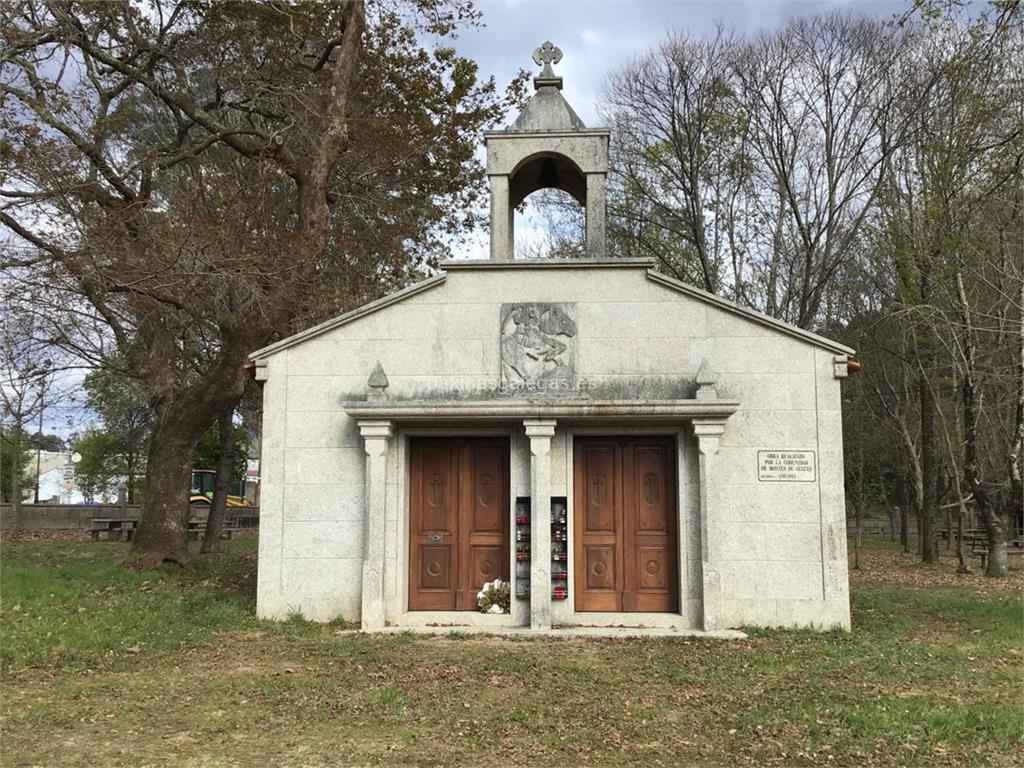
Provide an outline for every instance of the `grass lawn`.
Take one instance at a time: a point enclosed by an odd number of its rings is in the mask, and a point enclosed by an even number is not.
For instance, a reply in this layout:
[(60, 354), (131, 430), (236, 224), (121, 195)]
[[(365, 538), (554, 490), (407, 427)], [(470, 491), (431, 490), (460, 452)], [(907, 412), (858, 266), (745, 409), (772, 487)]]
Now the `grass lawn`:
[(924, 567), (879, 541), (862, 556), (865, 568), (852, 576), (854, 630), (852, 634), (754, 630), (748, 641), (664, 640), (518, 640), (481, 637), (360, 636), (305, 622), (267, 623), (254, 619), (255, 541), (229, 541), (227, 554), (192, 571), (127, 572), (116, 565), (125, 545), (105, 542), (9, 541), (2, 544), (1, 764), (14, 765), (295, 765), (388, 763), (502, 765), (644, 764), (1019, 765), (1023, 747), (1022, 576), (1003, 582), (952, 574), (952, 564)]

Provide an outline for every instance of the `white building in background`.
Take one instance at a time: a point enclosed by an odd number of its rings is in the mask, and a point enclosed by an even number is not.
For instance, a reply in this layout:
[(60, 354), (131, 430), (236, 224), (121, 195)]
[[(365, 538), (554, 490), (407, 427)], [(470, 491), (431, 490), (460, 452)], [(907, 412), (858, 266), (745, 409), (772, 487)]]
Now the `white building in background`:
[[(39, 503), (80, 504), (86, 500), (75, 481), (75, 467), (69, 452), (59, 452), (41, 451), (38, 457), (38, 467)], [(26, 501), (34, 501), (34, 488), (30, 487), (26, 489)], [(37, 457), (33, 451), (30, 466), (34, 476), (37, 464)]]

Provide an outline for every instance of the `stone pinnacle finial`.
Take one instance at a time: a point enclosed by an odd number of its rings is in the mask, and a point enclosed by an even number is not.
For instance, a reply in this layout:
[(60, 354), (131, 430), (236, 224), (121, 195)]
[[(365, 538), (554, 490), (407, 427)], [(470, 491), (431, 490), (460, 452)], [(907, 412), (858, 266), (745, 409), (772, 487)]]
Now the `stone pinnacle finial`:
[(367, 384), (368, 390), (367, 399), (373, 401), (378, 401), (386, 399), (386, 390), (389, 385), (389, 381), (381, 364), (378, 360), (375, 366), (369, 377)]
[(713, 385), (715, 382), (714, 374), (706, 357), (704, 359), (703, 357), (698, 369), (696, 376), (696, 383), (699, 385)]
[(557, 78), (550, 65), (559, 63), (563, 56), (562, 50), (549, 41), (546, 41), (533, 52), (533, 59), (537, 65), (543, 67), (538, 79), (553, 79)]
[(696, 382), (697, 386), (696, 399), (701, 400), (713, 400), (717, 398), (715, 376), (706, 358), (703, 358), (696, 374)]

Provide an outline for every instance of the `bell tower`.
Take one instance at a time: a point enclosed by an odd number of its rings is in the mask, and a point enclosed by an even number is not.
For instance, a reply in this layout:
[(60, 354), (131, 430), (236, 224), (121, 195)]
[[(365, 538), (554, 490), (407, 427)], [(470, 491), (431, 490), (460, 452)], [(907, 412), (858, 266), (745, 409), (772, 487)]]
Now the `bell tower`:
[(487, 168), (491, 195), (490, 218), (490, 256), (492, 260), (504, 261), (514, 259), (514, 210), (527, 196), (537, 190), (551, 188), (563, 190), (573, 196), (585, 210), (587, 257), (600, 258), (606, 255), (605, 218), (609, 131), (605, 129), (588, 129), (562, 95), (563, 80), (551, 68), (562, 59), (562, 51), (550, 42), (545, 42), (533, 52), (533, 61), (543, 69), (534, 79), (535, 92), (515, 121), (505, 130), (486, 132)]

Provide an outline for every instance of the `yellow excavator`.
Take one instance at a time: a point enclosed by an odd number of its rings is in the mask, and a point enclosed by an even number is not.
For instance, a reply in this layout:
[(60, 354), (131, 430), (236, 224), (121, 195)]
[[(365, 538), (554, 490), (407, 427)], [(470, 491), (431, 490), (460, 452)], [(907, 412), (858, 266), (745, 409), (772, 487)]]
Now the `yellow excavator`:
[[(194, 469), (191, 478), (190, 505), (202, 505), (211, 506), (214, 493), (215, 478), (216, 474), (214, 470), (204, 469)], [(226, 507), (250, 507), (249, 502), (244, 497), (228, 494), (226, 501)]]

